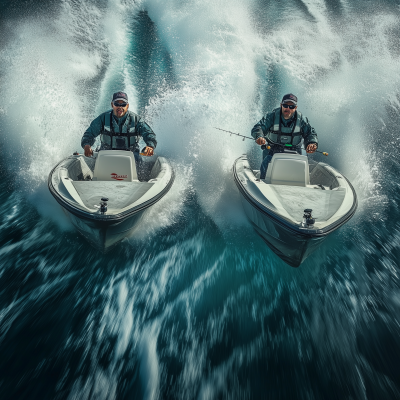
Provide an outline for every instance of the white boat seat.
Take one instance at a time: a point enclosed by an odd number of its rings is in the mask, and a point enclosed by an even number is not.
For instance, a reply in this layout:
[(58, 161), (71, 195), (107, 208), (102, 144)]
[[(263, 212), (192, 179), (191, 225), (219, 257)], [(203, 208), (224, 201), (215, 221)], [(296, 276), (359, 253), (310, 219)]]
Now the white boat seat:
[(270, 184), (277, 185), (300, 186), (305, 187), (310, 184), (308, 159), (307, 157), (299, 154), (275, 153), (270, 163), (269, 163), (265, 179), (265, 183)]
[(95, 181), (123, 181), (127, 182), (138, 181), (135, 158), (133, 152), (120, 150), (103, 150), (98, 152), (92, 180)]

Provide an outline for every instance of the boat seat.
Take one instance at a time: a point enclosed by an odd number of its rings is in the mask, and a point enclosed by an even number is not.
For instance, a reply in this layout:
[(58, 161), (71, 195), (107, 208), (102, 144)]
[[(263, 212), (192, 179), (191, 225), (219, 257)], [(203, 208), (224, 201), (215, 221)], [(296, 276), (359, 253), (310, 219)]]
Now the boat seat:
[(269, 163), (265, 179), (265, 183), (270, 184), (277, 185), (300, 186), (305, 187), (310, 184), (308, 157), (298, 154), (277, 153), (274, 154), (270, 163)]
[(92, 180), (95, 181), (123, 181), (127, 182), (138, 181), (135, 158), (133, 152), (120, 150), (100, 150), (97, 157)]

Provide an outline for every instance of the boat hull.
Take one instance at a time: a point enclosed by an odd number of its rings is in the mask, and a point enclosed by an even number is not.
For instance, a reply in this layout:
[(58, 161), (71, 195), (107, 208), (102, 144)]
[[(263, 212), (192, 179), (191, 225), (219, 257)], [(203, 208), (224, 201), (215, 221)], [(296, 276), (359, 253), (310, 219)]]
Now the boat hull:
[(242, 205), (247, 216), (256, 232), (273, 252), (285, 262), (292, 267), (297, 267), (321, 245), (327, 236), (307, 236), (295, 233), (289, 229), (272, 219), (268, 216), (258, 211), (242, 196)]
[(132, 235), (140, 223), (142, 217), (146, 210), (139, 211), (123, 220), (117, 221), (106, 221), (86, 220), (76, 216), (63, 208), (63, 210), (79, 233), (97, 249), (104, 253), (108, 251), (126, 237)]

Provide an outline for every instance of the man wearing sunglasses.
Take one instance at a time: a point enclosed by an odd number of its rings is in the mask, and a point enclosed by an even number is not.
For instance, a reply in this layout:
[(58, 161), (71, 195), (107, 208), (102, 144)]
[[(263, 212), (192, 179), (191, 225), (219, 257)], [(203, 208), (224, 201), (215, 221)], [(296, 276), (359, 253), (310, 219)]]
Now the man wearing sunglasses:
[(133, 151), (138, 165), (138, 174), (144, 165), (139, 155), (139, 138), (142, 137), (146, 146), (141, 154), (147, 156), (152, 156), (157, 145), (156, 136), (149, 125), (145, 122), (137, 115), (131, 111), (128, 111), (129, 105), (127, 93), (121, 92), (117, 92), (113, 94), (111, 105), (112, 109), (103, 113), (93, 120), (81, 139), (81, 145), (84, 150), (84, 154), (88, 157), (94, 154), (91, 147), (94, 143), (96, 138), (99, 134), (101, 143), (100, 150), (113, 149), (129, 150)]
[(297, 111), (297, 97), (292, 94), (286, 94), (283, 97), (280, 107), (265, 115), (253, 128), (251, 132), (252, 136), (256, 139), (256, 143), (261, 146), (268, 143), (271, 149), (263, 151), (263, 161), (260, 168), (260, 179), (265, 179), (267, 169), (268, 165), (272, 158), (273, 154), (283, 151), (283, 145), (288, 144), (294, 146), (297, 152), (301, 155), (301, 141), (304, 140), (304, 144), (307, 153), (313, 153), (317, 150), (318, 142), (317, 134), (312, 126), (309, 123), (307, 118)]

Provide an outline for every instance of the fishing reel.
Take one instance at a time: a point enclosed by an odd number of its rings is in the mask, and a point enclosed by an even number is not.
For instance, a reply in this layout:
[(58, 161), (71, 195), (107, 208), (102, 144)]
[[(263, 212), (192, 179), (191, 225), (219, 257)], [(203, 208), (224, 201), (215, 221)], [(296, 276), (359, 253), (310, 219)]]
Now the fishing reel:
[(293, 145), (288, 144), (272, 143), (267, 143), (263, 145), (261, 145), (261, 149), (264, 150), (268, 150), (273, 149), (276, 151), (286, 153), (297, 153), (296, 149), (297, 147)]
[(261, 149), (264, 150), (271, 150), (269, 149), (274, 148), (270, 146), (278, 145), (280, 144), (274, 143), (272, 141), (272, 143), (267, 140), (265, 144), (261, 145)]

